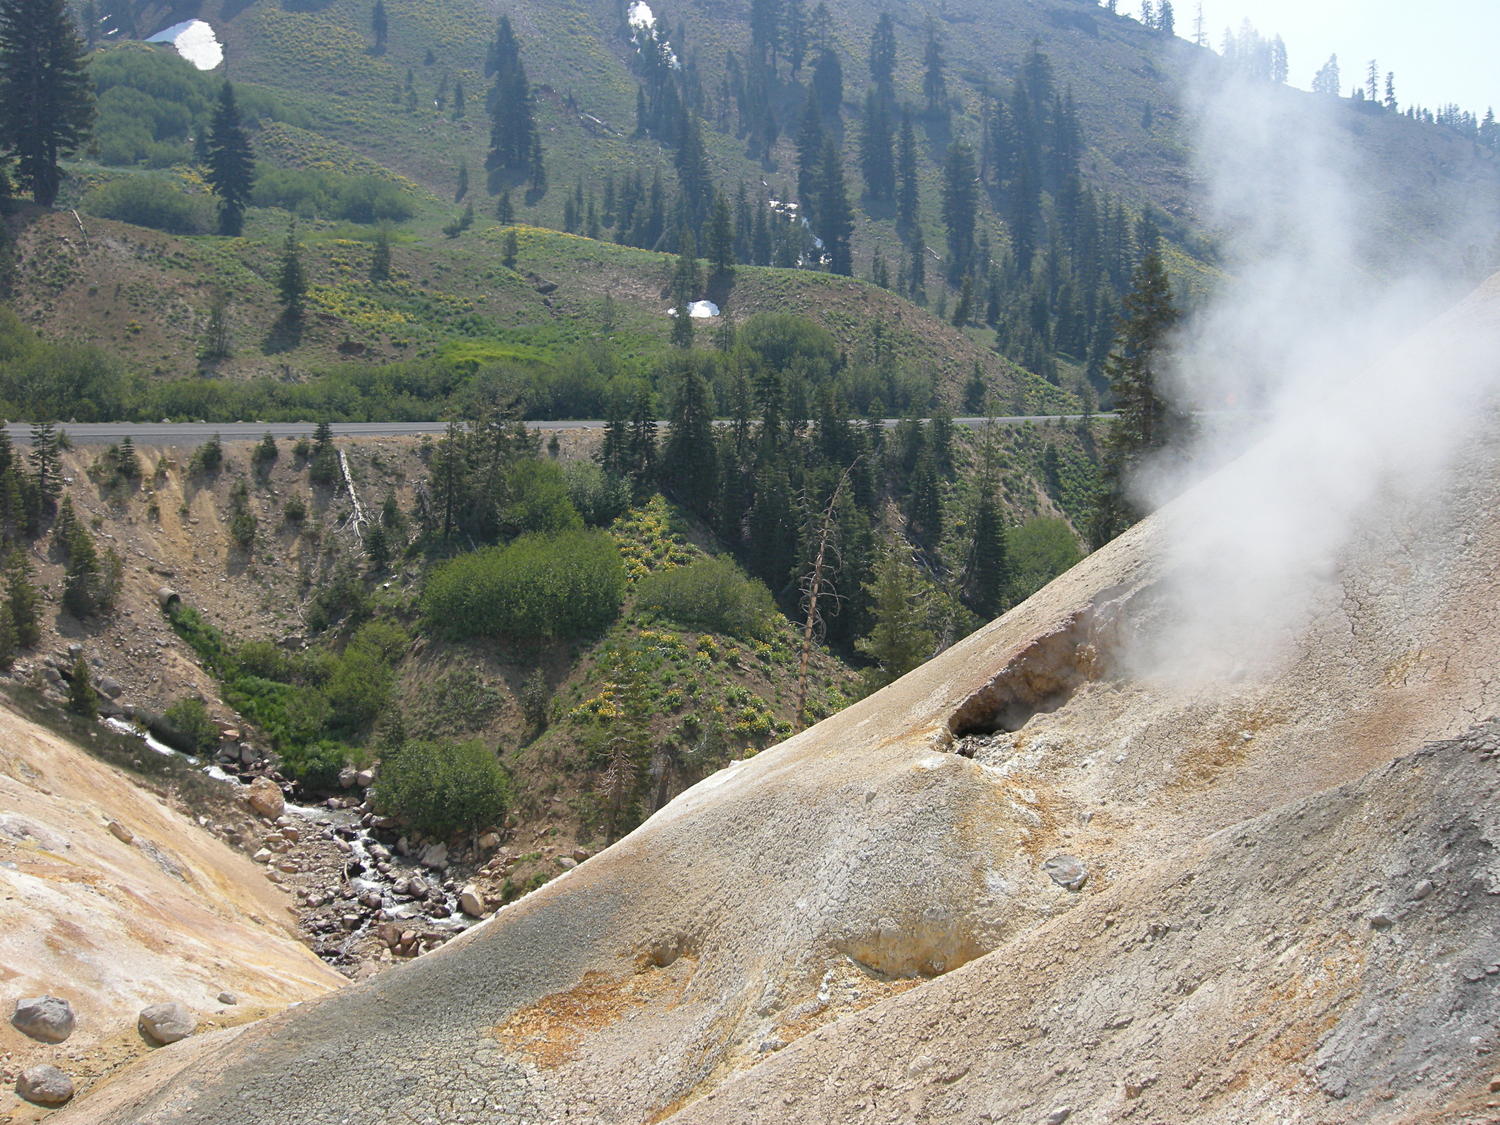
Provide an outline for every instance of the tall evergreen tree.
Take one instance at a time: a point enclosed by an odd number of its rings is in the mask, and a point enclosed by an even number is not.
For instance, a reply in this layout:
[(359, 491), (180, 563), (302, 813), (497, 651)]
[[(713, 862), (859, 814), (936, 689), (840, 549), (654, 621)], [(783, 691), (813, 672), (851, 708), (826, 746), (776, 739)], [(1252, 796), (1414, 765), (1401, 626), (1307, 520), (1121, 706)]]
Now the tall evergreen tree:
[(853, 213), (848, 197), (841, 156), (835, 139), (829, 136), (825, 141), (822, 159), (820, 163), (817, 215), (815, 229), (824, 242), (831, 272), (847, 276), (852, 275), (853, 269), (851, 240), (853, 231)]
[(904, 229), (909, 228), (917, 222), (919, 210), (918, 179), (918, 156), (914, 128), (909, 112), (903, 112), (897, 152), (897, 213), (898, 225)]
[(840, 114), (843, 100), (843, 78), (842, 67), (837, 55), (832, 49), (824, 49), (818, 55), (815, 61), (811, 83), (811, 91), (823, 116), (836, 123)]
[(968, 272), (973, 264), (978, 200), (977, 170), (972, 148), (965, 141), (957, 140), (949, 148), (943, 171), (942, 216), (947, 229), (949, 256), (949, 277), (956, 281)]
[(377, 55), (384, 54), (386, 50), (388, 29), (388, 18), (383, 0), (375, 0), (372, 12), (371, 25), (375, 40), (374, 51)]
[(534, 101), (516, 40), (507, 16), (502, 15), (499, 20), (495, 39), (490, 48), (485, 69), (494, 79), (487, 106), (491, 121), (491, 141), (485, 167), (491, 171), (525, 171), (534, 179), (538, 176), (541, 163), (540, 141), (534, 118)]
[(1124, 300), (1122, 321), (1115, 348), (1106, 365), (1116, 418), (1106, 439), (1104, 463), (1105, 481), (1090, 530), (1095, 546), (1104, 544), (1144, 514), (1128, 495), (1129, 479), (1147, 456), (1166, 447), (1180, 424), (1159, 392), (1157, 381), (1160, 364), (1159, 351), (1178, 318), (1165, 268), (1159, 253), (1152, 251), (1142, 260), (1135, 273), (1133, 287)]
[(289, 227), (278, 270), (278, 291), (282, 304), (283, 314), (290, 322), (299, 322), (305, 310), (306, 280), (301, 261), (294, 225)]
[(51, 207), (61, 183), (60, 158), (81, 148), (89, 138), (94, 118), (94, 87), (86, 71), (83, 43), (63, 0), (0, 0), (0, 147), (17, 158), (16, 174), (21, 187), (29, 189), (36, 204)]
[(889, 101), (894, 101), (894, 75), (896, 64), (896, 45), (893, 21), (889, 12), (882, 12), (877, 21), (870, 43), (868, 64), (870, 78), (882, 96)]
[(889, 199), (894, 195), (896, 187), (896, 172), (893, 154), (892, 124), (888, 102), (873, 88), (866, 96), (860, 140), (860, 162), (867, 193), (871, 199)]
[(244, 211), (250, 199), (255, 174), (253, 154), (239, 115), (232, 85), (226, 80), (223, 84), (211, 120), (207, 145), (208, 180), (219, 200), (219, 230), (222, 235), (238, 236), (242, 231)]
[(869, 676), (871, 687), (878, 687), (891, 682), (915, 668), (930, 657), (936, 645), (936, 636), (927, 626), (926, 602), (921, 575), (893, 549), (884, 556), (876, 571), (874, 581), (866, 585), (865, 594), (871, 600), (875, 623), (869, 634), (858, 641), (855, 646), (877, 663), (877, 667)]
[(924, 56), (923, 90), (928, 117), (946, 117), (948, 108), (948, 95), (946, 81), (946, 69), (942, 39), (935, 20), (929, 16), (927, 23)]
[(668, 416), (669, 432), (660, 457), (661, 482), (665, 491), (705, 520), (713, 522), (718, 494), (718, 462), (713, 431), (713, 409), (711, 388), (690, 357), (684, 357), (677, 367)]

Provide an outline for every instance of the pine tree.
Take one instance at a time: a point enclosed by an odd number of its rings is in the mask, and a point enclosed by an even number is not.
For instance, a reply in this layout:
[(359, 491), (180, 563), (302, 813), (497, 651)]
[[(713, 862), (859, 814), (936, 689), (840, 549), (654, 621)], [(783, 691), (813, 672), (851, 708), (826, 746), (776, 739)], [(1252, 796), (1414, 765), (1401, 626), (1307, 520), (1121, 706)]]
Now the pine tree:
[(892, 198), (896, 187), (896, 173), (892, 149), (892, 125), (889, 107), (885, 99), (872, 89), (866, 96), (860, 139), (860, 164), (868, 196), (875, 200)]
[(87, 663), (80, 652), (69, 671), (67, 702), (69, 710), (88, 719), (96, 719), (98, 712), (98, 696), (92, 685), (91, 677)]
[(832, 49), (823, 49), (815, 61), (810, 91), (815, 98), (822, 115), (834, 122), (840, 115), (843, 99), (843, 80), (842, 67), (837, 55)]
[(496, 37), (490, 48), (485, 73), (495, 77), (489, 97), (488, 108), (492, 124), (490, 148), (485, 167), (492, 172), (507, 171), (525, 171), (534, 179), (541, 175), (541, 158), (540, 139), (535, 125), (533, 96), (508, 17), (502, 14), (498, 23)]
[(709, 226), (707, 251), (711, 270), (716, 277), (725, 277), (732, 273), (735, 262), (733, 225), (728, 203), (721, 195), (715, 201)]
[(892, 16), (887, 12), (882, 12), (873, 31), (869, 51), (869, 75), (880, 94), (888, 101), (894, 101), (893, 81), (896, 62), (896, 46)]
[(690, 359), (679, 364), (668, 414), (669, 432), (660, 457), (661, 486), (671, 496), (699, 516), (713, 523), (718, 495), (718, 468), (713, 429), (712, 393), (707, 381)]
[(278, 272), (278, 289), (284, 316), (288, 321), (295, 323), (300, 322), (305, 312), (306, 282), (301, 261), (299, 245), (296, 240), (294, 223), (289, 229), (284, 244)]
[(38, 496), (44, 509), (50, 511), (61, 491), (60, 449), (61, 443), (53, 423), (49, 421), (36, 424), (32, 429), (30, 458)]
[(61, 184), (60, 158), (81, 148), (89, 139), (94, 119), (94, 87), (86, 69), (83, 43), (63, 0), (0, 0), (0, 148), (16, 156), (18, 184), (30, 190), (35, 204), (51, 207)]
[(820, 163), (817, 212), (815, 228), (823, 241), (831, 272), (852, 277), (853, 269), (851, 240), (853, 231), (853, 214), (848, 195), (841, 158), (835, 138), (829, 137), (825, 139), (822, 159)]
[(390, 228), (383, 223), (376, 231), (369, 270), (370, 280), (380, 282), (389, 280), (391, 275), (391, 244), (392, 240)]
[(232, 85), (226, 80), (222, 85), (219, 98), (212, 116), (207, 145), (207, 179), (219, 200), (219, 234), (236, 237), (242, 232), (244, 211), (250, 199), (255, 173), (253, 154), (239, 115)]
[(1127, 490), (1131, 476), (1147, 456), (1167, 446), (1180, 423), (1158, 391), (1159, 351), (1178, 318), (1161, 255), (1153, 250), (1142, 260), (1135, 273), (1132, 291), (1125, 298), (1120, 333), (1106, 365), (1116, 416), (1105, 443), (1105, 481), (1089, 534), (1097, 547), (1120, 533), (1143, 514), (1129, 498)]
[(924, 51), (924, 64), (923, 87), (927, 115), (932, 118), (946, 117), (948, 110), (948, 96), (946, 82), (946, 72), (942, 40), (935, 20), (929, 16), (927, 23), (927, 36)]
[(32, 648), (41, 640), (40, 618), (40, 595), (35, 586), (31, 567), (28, 560), (21, 550), (13, 549), (9, 554), (6, 564), (5, 612), (13, 623), (16, 642), (21, 648)]
[(973, 258), (978, 199), (977, 170), (972, 149), (965, 141), (957, 140), (950, 146), (943, 170), (942, 216), (947, 229), (950, 279), (956, 280), (968, 272)]
[(876, 662), (877, 668), (867, 675), (872, 687), (879, 687), (894, 681), (927, 660), (936, 646), (936, 636), (926, 625), (926, 601), (919, 573), (894, 550), (886, 554), (879, 565), (873, 582), (865, 584), (864, 591), (870, 601), (875, 623), (870, 633), (856, 642), (856, 648)]
[(383, 0), (375, 0), (371, 20), (372, 31), (375, 37), (374, 52), (378, 55), (384, 54), (386, 50), (388, 30), (388, 18)]
[(897, 165), (897, 211), (898, 227), (908, 229), (917, 222), (919, 209), (917, 148), (913, 124), (909, 113), (903, 113), (898, 146)]

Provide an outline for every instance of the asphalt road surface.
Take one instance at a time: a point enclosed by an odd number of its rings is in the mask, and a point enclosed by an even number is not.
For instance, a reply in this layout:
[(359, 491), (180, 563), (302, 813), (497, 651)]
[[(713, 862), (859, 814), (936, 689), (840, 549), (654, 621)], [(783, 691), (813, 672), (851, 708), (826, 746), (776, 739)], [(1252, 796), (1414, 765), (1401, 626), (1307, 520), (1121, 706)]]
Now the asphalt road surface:
[[(268, 432), (278, 439), (311, 436), (315, 422), (153, 423), (117, 422), (95, 423), (59, 423), (55, 425), (76, 444), (112, 444), (129, 436), (136, 445), (194, 447), (217, 435), (224, 441), (258, 440)], [(335, 437), (358, 437), (440, 435), (446, 430), (446, 422), (383, 422), (331, 423)], [(602, 429), (606, 423), (601, 420), (527, 421), (527, 427), (538, 431)], [(1084, 415), (997, 416), (996, 423), (1009, 426), (1058, 420), (1077, 421)], [(32, 423), (16, 422), (5, 424), (13, 443), (30, 445)], [(982, 426), (987, 419), (980, 417), (954, 418), (954, 425), (973, 427)], [(885, 419), (886, 427), (898, 425), (899, 419)], [(1102, 420), (1110, 415), (1093, 415)]]

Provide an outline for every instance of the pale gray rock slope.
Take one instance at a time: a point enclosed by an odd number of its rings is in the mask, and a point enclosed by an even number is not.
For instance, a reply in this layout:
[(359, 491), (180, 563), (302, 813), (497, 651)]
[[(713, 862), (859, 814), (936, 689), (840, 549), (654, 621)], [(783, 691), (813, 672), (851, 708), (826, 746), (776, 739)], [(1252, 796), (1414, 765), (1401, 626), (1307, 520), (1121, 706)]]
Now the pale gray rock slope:
[[(1147, 521), (1021, 606), (890, 687), (778, 747), (705, 780), (619, 843), (430, 956), (225, 1037), (178, 1043), (56, 1118), (59, 1122), (374, 1123), (733, 1121), (1044, 1121), (1066, 1109), (1068, 1121), (1496, 1121), (1494, 1094), (1500, 911), (1494, 755), (1485, 737), (1437, 747), (1500, 710), (1499, 481), (1492, 431), (1465, 454), (1446, 491), (1368, 523), (1321, 591), (1283, 660), (1255, 673), (1169, 684), (1131, 670), (1122, 645), (1164, 612), (1161, 522)], [(1060, 854), (1081, 860), (1088, 877), (1076, 891), (1057, 884), (1042, 867)]]

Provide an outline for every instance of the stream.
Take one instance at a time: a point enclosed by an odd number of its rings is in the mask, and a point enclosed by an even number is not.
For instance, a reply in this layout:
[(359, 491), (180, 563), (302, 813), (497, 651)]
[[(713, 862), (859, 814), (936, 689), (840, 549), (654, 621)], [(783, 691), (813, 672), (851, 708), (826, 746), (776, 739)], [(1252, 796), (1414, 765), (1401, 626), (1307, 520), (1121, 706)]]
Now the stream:
[[(414, 856), (399, 856), (398, 845), (388, 845), (377, 838), (369, 816), (357, 808), (345, 808), (337, 798), (325, 804), (301, 805), (286, 799), (283, 814), (318, 830), (308, 833), (310, 845), (318, 837), (333, 843), (342, 855), (342, 863), (320, 864), (306, 871), (325, 876), (314, 892), (320, 901), (307, 904), (307, 923), (313, 923), (312, 912), (320, 906), (358, 913), (358, 922), (335, 948), (315, 944), (321, 956), (332, 963), (346, 963), (357, 957), (356, 948), (372, 927), (384, 922), (410, 922), (413, 928), (454, 937), (474, 923), (459, 910), (457, 886), (445, 871), (433, 871), (423, 867)], [(101, 720), (109, 730), (141, 739), (152, 752), (177, 758), (214, 779), (239, 787), (248, 782), (218, 765), (180, 751), (164, 743), (134, 723), (113, 717)], [(276, 825), (268, 825), (266, 831), (275, 833)], [(419, 885), (423, 893), (413, 893)]]

